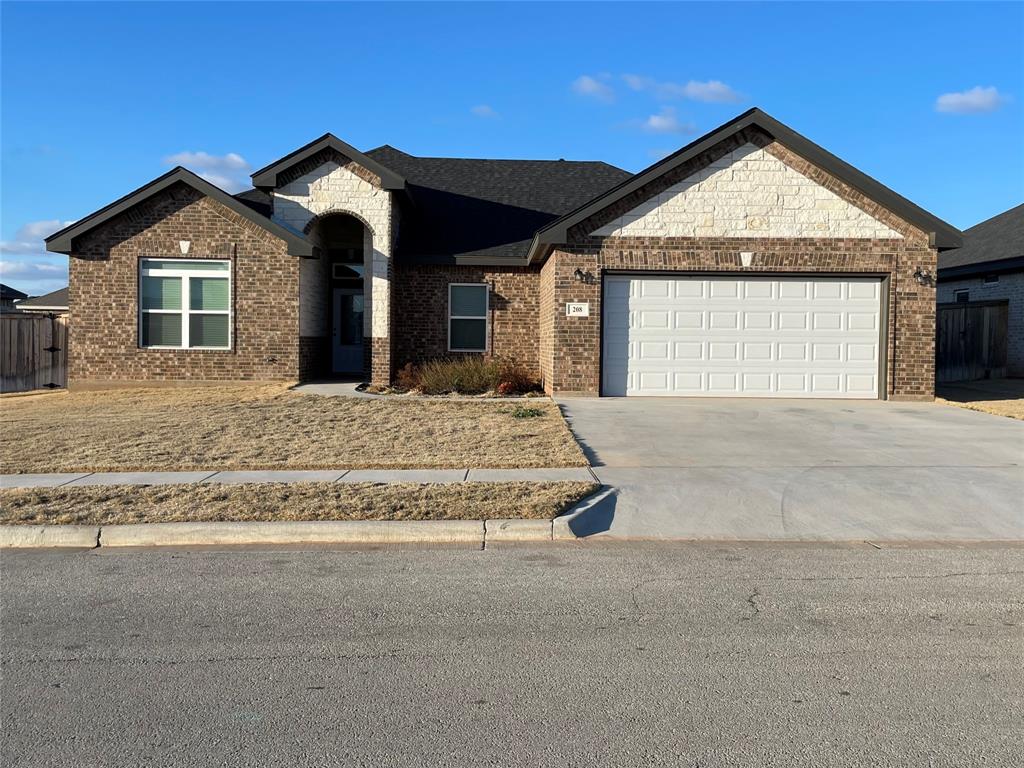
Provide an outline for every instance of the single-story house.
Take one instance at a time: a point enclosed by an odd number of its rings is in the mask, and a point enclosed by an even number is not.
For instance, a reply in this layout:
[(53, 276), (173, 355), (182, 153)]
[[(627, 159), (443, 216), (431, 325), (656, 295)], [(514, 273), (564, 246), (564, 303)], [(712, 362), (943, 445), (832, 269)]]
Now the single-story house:
[(569, 394), (928, 399), (934, 388), (935, 275), (938, 252), (960, 246), (960, 232), (767, 115), (753, 108), (635, 175), (602, 162), (494, 160), (417, 157), (386, 145), (363, 153), (329, 133), (255, 172), (250, 191), (232, 196), (180, 166), (46, 239), (48, 250), (70, 255), (70, 386), (98, 382), (174, 380), (290, 380), (351, 373), (384, 384), (404, 363), (469, 353), (513, 357), (533, 369), (547, 392)]
[(42, 314), (66, 315), (68, 311), (68, 288), (66, 287), (46, 294), (21, 300), (17, 304), (17, 308), (23, 312)]
[(962, 248), (940, 254), (938, 274), (938, 303), (943, 304), (981, 304), (1006, 303), (1006, 370), (1010, 376), (1024, 376), (1024, 203), (967, 229), (963, 233)]
[(4, 284), (0, 284), (0, 312), (18, 312), (17, 303), (28, 298), (28, 294)]

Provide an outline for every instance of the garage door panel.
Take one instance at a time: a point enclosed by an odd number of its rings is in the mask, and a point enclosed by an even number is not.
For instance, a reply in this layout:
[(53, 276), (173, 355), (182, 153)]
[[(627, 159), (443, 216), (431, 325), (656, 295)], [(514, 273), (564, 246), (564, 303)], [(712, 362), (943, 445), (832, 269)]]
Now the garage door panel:
[(737, 299), (740, 295), (740, 282), (737, 280), (709, 280), (710, 290), (710, 298), (715, 300), (726, 299)]
[(675, 290), (674, 294), (676, 298), (704, 298), (705, 292), (706, 282), (702, 280), (687, 280), (685, 281), (674, 281)]
[(704, 343), (697, 341), (683, 341), (674, 343), (674, 350), (673, 359), (681, 361), (692, 361), (704, 359), (703, 349)]
[(771, 330), (774, 326), (774, 313), (770, 311), (743, 311), (743, 329), (752, 331)]
[(614, 276), (607, 278), (604, 292), (603, 392), (610, 395), (801, 397), (877, 397), (881, 287), (878, 279), (782, 278), (723, 279), (719, 278)]
[(674, 314), (674, 328), (678, 330), (701, 330), (704, 326), (704, 319), (705, 313), (698, 311), (676, 311)]
[(774, 358), (773, 354), (774, 344), (770, 342), (743, 342), (743, 358), (745, 362), (751, 363), (755, 363), (763, 361), (772, 361)]
[(734, 330), (739, 328), (739, 311), (712, 311), (710, 314), (710, 321), (709, 326), (711, 329)]
[(775, 281), (751, 279), (753, 280), (745, 280), (743, 284), (743, 293), (745, 299), (752, 300), (771, 300), (774, 294)]

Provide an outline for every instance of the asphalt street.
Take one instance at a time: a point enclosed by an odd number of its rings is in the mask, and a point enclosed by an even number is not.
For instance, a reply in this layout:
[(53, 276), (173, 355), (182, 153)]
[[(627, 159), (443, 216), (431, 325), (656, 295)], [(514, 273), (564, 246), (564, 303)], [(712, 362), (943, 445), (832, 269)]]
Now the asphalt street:
[(1019, 766), (1024, 744), (1024, 549), (1007, 547), (876, 548), (865, 546), (585, 543), (477, 551), (442, 549), (298, 552), (0, 552), (2, 655), (2, 766), (463, 766), (754, 766)]

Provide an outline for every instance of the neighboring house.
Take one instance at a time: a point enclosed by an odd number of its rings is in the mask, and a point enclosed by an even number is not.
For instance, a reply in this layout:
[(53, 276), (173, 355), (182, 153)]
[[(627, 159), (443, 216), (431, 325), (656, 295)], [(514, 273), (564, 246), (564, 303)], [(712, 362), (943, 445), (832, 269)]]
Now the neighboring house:
[(940, 255), (938, 277), (938, 300), (939, 304), (995, 302), (1007, 302), (1006, 360), (1008, 373), (1013, 376), (1024, 376), (1024, 205), (1020, 205), (963, 231), (963, 245), (960, 249)]
[(0, 284), (0, 312), (15, 312), (19, 311), (16, 305), (22, 300), (28, 298), (28, 295), (5, 284)]
[(938, 251), (959, 246), (961, 233), (755, 108), (635, 175), (600, 162), (483, 160), (415, 157), (388, 146), (362, 153), (329, 133), (253, 174), (254, 189), (234, 197), (180, 167), (46, 239), (49, 251), (70, 254), (71, 384), (134, 380), (306, 379), (349, 372), (383, 384), (402, 364), (450, 355), (479, 354), (515, 357), (534, 370), (551, 393), (712, 396), (931, 398), (934, 384), (935, 269)]
[(40, 296), (24, 299), (18, 302), (17, 308), (23, 312), (46, 314), (66, 315), (68, 311), (68, 288), (65, 287)]

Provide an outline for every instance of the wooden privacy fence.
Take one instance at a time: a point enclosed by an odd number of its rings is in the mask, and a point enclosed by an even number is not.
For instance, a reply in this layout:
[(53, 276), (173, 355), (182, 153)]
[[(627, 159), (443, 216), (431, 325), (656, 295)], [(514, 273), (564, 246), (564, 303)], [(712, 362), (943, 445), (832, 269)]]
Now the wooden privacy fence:
[(1008, 301), (1000, 301), (947, 304), (939, 305), (937, 309), (936, 340), (936, 381), (940, 383), (1004, 377), (1007, 371)]
[(66, 386), (68, 333), (66, 316), (27, 314), (0, 314), (0, 392), (14, 392)]

